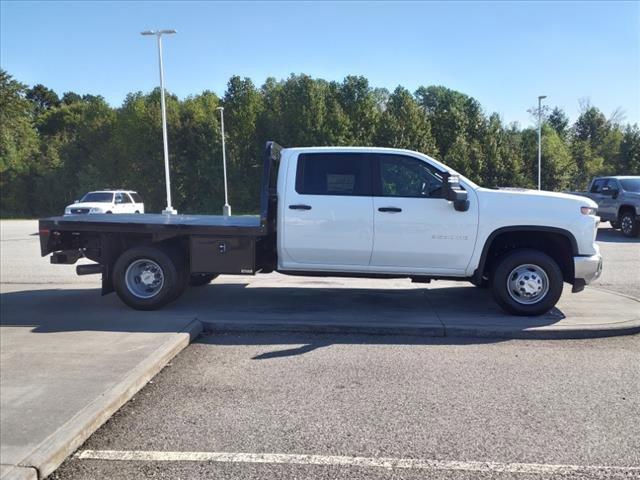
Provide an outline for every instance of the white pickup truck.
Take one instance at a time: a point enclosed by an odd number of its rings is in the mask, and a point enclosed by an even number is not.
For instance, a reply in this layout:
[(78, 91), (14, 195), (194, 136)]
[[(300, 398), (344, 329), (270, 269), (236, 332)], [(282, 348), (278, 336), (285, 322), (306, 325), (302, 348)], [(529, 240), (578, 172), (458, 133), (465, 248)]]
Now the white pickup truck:
[(493, 190), (480, 187), (432, 158), (421, 153), (397, 149), (352, 147), (282, 148), (270, 141), (265, 151), (260, 216), (125, 215), (79, 215), (40, 219), (41, 255), (52, 253), (51, 263), (74, 263), (83, 256), (97, 263), (77, 266), (78, 274), (101, 273), (103, 295), (115, 290), (123, 301), (135, 309), (155, 309), (177, 298), (188, 285), (206, 284), (218, 274), (250, 274), (276, 272), (299, 275), (372, 277), (383, 278), (408, 277), (420, 283), (436, 279), (467, 280), (478, 286), (489, 286), (497, 303), (507, 312), (518, 315), (540, 315), (551, 309), (559, 299), (565, 282), (572, 284), (575, 293), (601, 274), (602, 260), (595, 239), (598, 222), (595, 202), (586, 198), (559, 193), (518, 190)]

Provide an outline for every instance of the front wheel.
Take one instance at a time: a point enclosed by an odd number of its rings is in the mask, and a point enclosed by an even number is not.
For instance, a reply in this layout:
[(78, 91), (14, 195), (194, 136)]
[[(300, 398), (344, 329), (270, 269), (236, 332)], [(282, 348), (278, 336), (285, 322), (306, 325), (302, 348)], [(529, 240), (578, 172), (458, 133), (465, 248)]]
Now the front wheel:
[(634, 237), (638, 235), (640, 228), (640, 222), (636, 221), (635, 215), (629, 212), (622, 213), (620, 220), (620, 228), (623, 234), (627, 237)]
[(492, 293), (497, 303), (507, 312), (515, 315), (526, 316), (537, 316), (545, 313), (555, 306), (561, 295), (563, 286), (563, 275), (557, 263), (549, 256), (539, 250), (524, 249), (512, 251), (501, 258), (495, 270), (492, 279)]

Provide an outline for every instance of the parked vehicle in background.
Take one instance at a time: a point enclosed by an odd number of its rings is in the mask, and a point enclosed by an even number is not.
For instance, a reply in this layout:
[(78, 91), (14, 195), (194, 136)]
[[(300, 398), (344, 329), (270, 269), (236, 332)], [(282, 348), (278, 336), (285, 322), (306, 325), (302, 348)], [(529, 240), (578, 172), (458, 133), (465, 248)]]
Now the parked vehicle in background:
[(128, 190), (104, 190), (89, 192), (73, 204), (66, 207), (63, 215), (90, 214), (127, 214), (131, 213), (140, 214), (144, 213), (144, 204), (142, 199), (137, 192)]
[(603, 222), (609, 222), (613, 228), (620, 229), (626, 237), (636, 237), (640, 232), (640, 176), (607, 176), (594, 178), (591, 183), (587, 192), (569, 192), (573, 194), (584, 196), (593, 200), (598, 204), (597, 214)]
[(480, 187), (427, 155), (407, 150), (363, 147), (328, 147), (283, 149), (273, 142), (267, 144), (263, 173), (260, 216), (158, 215), (81, 215), (40, 219), (39, 227), (42, 256), (52, 253), (51, 263), (72, 264), (83, 256), (97, 263), (77, 266), (77, 274), (101, 273), (103, 295), (115, 290), (123, 302), (136, 309), (153, 310), (175, 300), (188, 284), (203, 285), (219, 274), (251, 274), (277, 271), (289, 275), (340, 276), (387, 278), (408, 277), (423, 284), (436, 279), (468, 280), (478, 286), (489, 285), (496, 301), (507, 312), (518, 315), (540, 315), (550, 310), (558, 301), (565, 281), (573, 285), (572, 292), (578, 292), (601, 274), (602, 260), (595, 238), (597, 226), (596, 203), (587, 198), (551, 192), (493, 190)]

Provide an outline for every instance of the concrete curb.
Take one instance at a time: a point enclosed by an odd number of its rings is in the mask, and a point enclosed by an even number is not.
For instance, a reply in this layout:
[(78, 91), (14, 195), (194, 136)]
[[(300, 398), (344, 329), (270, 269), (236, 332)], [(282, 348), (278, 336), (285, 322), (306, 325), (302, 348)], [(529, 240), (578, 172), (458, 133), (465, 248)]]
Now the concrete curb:
[(143, 361), (126, 374), (120, 382), (89, 404), (33, 450), (27, 457), (20, 462), (20, 467), (31, 467), (37, 470), (39, 480), (49, 475), (95, 431), (102, 425), (124, 404), (129, 400), (174, 357), (202, 332), (203, 327), (200, 321), (194, 319), (178, 333), (176, 337), (165, 342)]
[(547, 340), (599, 338), (617, 336), (631, 335), (640, 333), (640, 317), (639, 319), (610, 324), (579, 326), (545, 327), (522, 329), (499, 326), (467, 326), (463, 325), (447, 326), (446, 322), (441, 326), (422, 326), (397, 324), (386, 326), (362, 323), (354, 324), (326, 324), (278, 323), (203, 321), (204, 332), (211, 333), (275, 332), (288, 333), (350, 334), (389, 335), (402, 335), (430, 337), (525, 339)]

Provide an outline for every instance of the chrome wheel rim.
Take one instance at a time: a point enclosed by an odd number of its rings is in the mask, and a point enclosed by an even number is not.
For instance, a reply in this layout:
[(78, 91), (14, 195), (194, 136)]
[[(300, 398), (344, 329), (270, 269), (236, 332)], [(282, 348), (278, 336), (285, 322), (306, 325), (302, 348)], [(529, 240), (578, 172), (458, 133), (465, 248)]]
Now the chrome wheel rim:
[(145, 299), (151, 298), (158, 294), (164, 285), (164, 273), (161, 267), (154, 261), (147, 259), (138, 259), (131, 263), (128, 267), (125, 273), (125, 283), (130, 293), (138, 298)]
[(628, 234), (632, 231), (633, 223), (632, 219), (628, 216), (624, 216), (621, 221), (621, 228), (623, 232)]
[(507, 289), (511, 298), (519, 304), (528, 305), (534, 304), (540, 302), (547, 294), (549, 290), (549, 280), (545, 271), (539, 266), (532, 264), (522, 264), (513, 269), (507, 278)]

